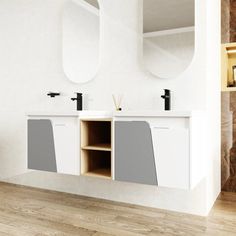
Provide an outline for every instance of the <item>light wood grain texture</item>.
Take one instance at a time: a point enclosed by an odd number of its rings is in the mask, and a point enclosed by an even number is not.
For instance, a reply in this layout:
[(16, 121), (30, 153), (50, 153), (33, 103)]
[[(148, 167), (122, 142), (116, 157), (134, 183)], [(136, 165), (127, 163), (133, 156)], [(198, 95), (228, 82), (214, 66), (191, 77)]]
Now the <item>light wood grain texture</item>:
[(112, 118), (98, 118), (94, 117), (96, 118), (90, 117), (88, 118), (82, 118), (79, 120), (84, 121), (92, 121), (101, 122), (99, 121), (103, 122), (106, 121), (111, 122), (112, 120)]
[(96, 169), (90, 172), (87, 172), (83, 174), (86, 176), (98, 177), (102, 178), (111, 179), (111, 170), (109, 169), (105, 169), (106, 168), (102, 169)]
[(229, 43), (225, 44), (222, 44), (221, 53), (221, 68), (222, 86), (222, 91), (236, 91), (236, 87), (229, 87), (234, 85), (234, 81), (233, 68), (236, 64), (236, 43)]
[(80, 147), (84, 150), (90, 150), (105, 151), (111, 151), (111, 145), (109, 142), (108, 144), (104, 143), (99, 143), (101, 144), (86, 145), (88, 146)]
[(112, 162), (111, 164), (112, 150), (112, 123), (110, 119), (109, 120), (105, 119), (105, 120), (100, 119), (96, 120), (81, 120), (80, 124), (81, 136), (80, 141), (81, 139), (81, 174), (83, 175), (97, 177), (108, 178), (112, 178), (111, 168)]
[(83, 150), (82, 148), (81, 152), (82, 156), (81, 162), (83, 159), (83, 161), (81, 164), (83, 168), (81, 169), (81, 173), (82, 175), (98, 177), (101, 176), (102, 178), (107, 177), (111, 178), (111, 152), (104, 151), (88, 150)]
[(228, 57), (225, 44), (224, 43), (221, 47), (221, 85), (222, 91), (228, 91), (226, 90), (230, 87), (228, 87)]
[(202, 217), (144, 207), (85, 197), (69, 194), (26, 187), (9, 184), (0, 182), (0, 235), (24, 236), (41, 235), (85, 235), (102, 236), (117, 235), (121, 236), (132, 235), (184, 235), (188, 236), (195, 235), (226, 236), (236, 235), (236, 193), (222, 193), (216, 202), (213, 209), (208, 217)]

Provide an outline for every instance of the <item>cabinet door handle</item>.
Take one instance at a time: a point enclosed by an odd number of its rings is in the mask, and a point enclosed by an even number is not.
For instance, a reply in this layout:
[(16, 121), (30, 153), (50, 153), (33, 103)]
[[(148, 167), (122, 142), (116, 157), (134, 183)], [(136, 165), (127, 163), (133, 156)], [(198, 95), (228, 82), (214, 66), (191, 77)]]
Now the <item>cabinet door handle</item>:
[(155, 129), (170, 129), (170, 127), (152, 127)]
[(53, 126), (66, 126), (66, 124), (53, 124)]

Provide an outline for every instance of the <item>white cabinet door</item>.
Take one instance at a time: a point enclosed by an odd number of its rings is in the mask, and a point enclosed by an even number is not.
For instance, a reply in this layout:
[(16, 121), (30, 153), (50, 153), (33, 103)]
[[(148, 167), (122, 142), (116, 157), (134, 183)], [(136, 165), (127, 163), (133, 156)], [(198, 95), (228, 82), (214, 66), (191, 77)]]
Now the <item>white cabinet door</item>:
[(190, 185), (190, 167), (189, 144), (189, 129), (182, 127), (163, 127), (153, 126), (152, 128), (153, 144), (154, 146), (155, 160), (157, 172), (158, 186), (168, 187), (172, 188), (189, 189)]
[(78, 148), (79, 144), (78, 135), (78, 122), (76, 118), (66, 118), (62, 117), (64, 118), (52, 118), (51, 121), (52, 121), (54, 141), (56, 158), (57, 170), (58, 173), (68, 174), (75, 175), (79, 175), (79, 155)]

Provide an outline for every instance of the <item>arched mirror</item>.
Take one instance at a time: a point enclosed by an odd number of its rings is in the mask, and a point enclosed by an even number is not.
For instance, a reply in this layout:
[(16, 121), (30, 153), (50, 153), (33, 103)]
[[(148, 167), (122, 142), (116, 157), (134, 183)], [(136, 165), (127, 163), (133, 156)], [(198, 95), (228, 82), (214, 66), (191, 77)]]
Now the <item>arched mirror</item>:
[(185, 71), (190, 64), (194, 55), (195, 37), (194, 29), (195, 19), (195, 0), (143, 0), (143, 56), (145, 68), (154, 75), (160, 78), (175, 78)]
[(85, 83), (89, 81), (94, 78), (97, 72), (99, 63), (99, 29), (100, 31), (99, 22), (99, 5), (97, 0), (71, 0), (65, 4), (63, 12), (63, 65), (64, 71), (68, 79), (73, 82), (78, 83)]

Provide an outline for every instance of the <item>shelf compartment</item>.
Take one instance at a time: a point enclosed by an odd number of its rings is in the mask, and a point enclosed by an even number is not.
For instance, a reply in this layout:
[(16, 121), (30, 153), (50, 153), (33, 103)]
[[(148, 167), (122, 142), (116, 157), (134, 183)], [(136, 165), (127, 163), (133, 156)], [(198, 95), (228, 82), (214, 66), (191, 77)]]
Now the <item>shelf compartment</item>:
[(104, 151), (90, 150), (81, 150), (81, 174), (86, 176), (90, 176), (106, 178), (111, 178), (111, 152)]
[(95, 144), (81, 147), (81, 149), (86, 150), (90, 150), (105, 151), (111, 151), (111, 144), (109, 143), (98, 143), (100, 144)]
[(111, 120), (81, 120), (81, 147), (94, 146), (101, 146), (98, 144), (111, 144)]
[(111, 179), (111, 171), (108, 169), (96, 169), (90, 172), (88, 172), (82, 175), (86, 176), (97, 177), (107, 179)]
[(222, 47), (221, 59), (222, 63), (222, 67), (221, 71), (222, 75), (222, 91), (236, 91), (236, 43), (229, 43), (227, 44), (223, 44)]

